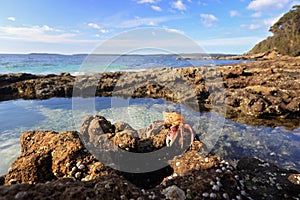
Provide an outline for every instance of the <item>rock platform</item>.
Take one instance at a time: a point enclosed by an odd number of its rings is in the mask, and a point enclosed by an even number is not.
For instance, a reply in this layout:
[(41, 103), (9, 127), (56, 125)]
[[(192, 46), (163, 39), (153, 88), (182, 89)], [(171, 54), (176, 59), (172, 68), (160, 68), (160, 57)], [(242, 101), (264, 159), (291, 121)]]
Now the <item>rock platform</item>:
[(109, 96), (139, 98), (161, 98), (165, 100), (185, 105), (194, 110), (203, 112), (208, 111), (218, 112), (227, 118), (232, 119), (238, 122), (254, 125), (284, 126), (291, 127), (299, 127), (300, 105), (300, 58), (283, 58), (280, 60), (268, 60), (213, 67), (162, 68), (158, 69), (152, 69), (140, 72), (109, 72), (98, 74), (78, 76), (74, 77), (66, 73), (55, 75), (9, 74), (0, 75), (0, 101), (15, 99), (46, 99), (54, 97), (82, 97)]

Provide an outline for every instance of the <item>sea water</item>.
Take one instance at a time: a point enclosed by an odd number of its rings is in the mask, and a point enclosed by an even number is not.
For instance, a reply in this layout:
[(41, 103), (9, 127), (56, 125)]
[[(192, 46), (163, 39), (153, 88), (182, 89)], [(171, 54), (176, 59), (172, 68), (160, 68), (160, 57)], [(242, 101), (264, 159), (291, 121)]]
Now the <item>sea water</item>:
[(153, 68), (157, 68), (170, 67), (179, 68), (191, 66), (197, 66), (216, 65), (243, 62), (238, 60), (177, 60), (178, 56), (174, 55), (151, 55), (147, 56), (143, 55), (67, 55), (45, 54), (28, 54), (24, 55), (16, 54), (0, 54), (0, 74), (15, 73), (49, 74), (57, 74), (67, 72), (76, 75), (83, 71), (88, 70), (93, 72), (116, 71), (138, 71)]
[[(0, 153), (1, 157), (0, 168), (0, 175), (6, 174), (9, 167), (20, 153), (20, 144), (19, 137), (24, 132), (32, 130), (49, 130), (58, 131), (79, 130), (82, 118), (87, 114), (102, 115), (112, 122), (123, 121), (128, 123), (135, 129), (146, 128), (152, 121), (162, 120), (162, 111), (177, 111), (182, 113), (198, 134), (206, 134), (200, 136), (205, 141), (213, 141), (212, 152), (231, 160), (238, 159), (244, 156), (256, 156), (284, 167), (300, 170), (300, 129), (287, 130), (283, 127), (276, 127), (252, 126), (244, 124), (240, 124), (225, 119), (221, 116), (214, 113), (201, 113), (192, 111), (181, 105), (170, 103), (160, 99), (141, 98), (137, 99), (126, 99), (106, 97), (99, 97), (92, 99), (95, 103), (95, 111), (84, 111), (74, 114), (74, 102), (78, 102), (79, 98), (53, 98), (46, 100), (13, 100), (0, 102)], [(156, 55), (152, 56), (141, 56), (133, 55), (129, 56), (101, 55), (92, 56), (82, 55), (28, 54), (30, 55), (0, 55), (0, 73), (4, 74), (9, 73), (58, 74), (64, 72), (68, 72), (75, 75), (85, 72), (86, 68), (95, 67), (89, 70), (94, 72), (113, 71), (137, 71), (159, 67), (181, 67), (226, 64), (242, 61), (198, 60), (176, 60), (177, 56)], [(117, 104), (113, 102), (122, 102)]]

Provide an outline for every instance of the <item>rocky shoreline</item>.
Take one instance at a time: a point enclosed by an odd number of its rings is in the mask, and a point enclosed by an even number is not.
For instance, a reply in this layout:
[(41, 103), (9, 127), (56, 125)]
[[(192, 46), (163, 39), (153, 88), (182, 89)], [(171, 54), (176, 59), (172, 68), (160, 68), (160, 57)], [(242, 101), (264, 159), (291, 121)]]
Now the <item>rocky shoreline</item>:
[[(72, 131), (59, 133), (51, 131), (33, 131), (24, 133), (20, 138), (22, 150), (20, 155), (14, 162), (5, 176), (0, 178), (0, 199), (55, 199), (59, 198), (70, 199), (194, 199), (296, 199), (300, 197), (300, 176), (297, 171), (282, 169), (272, 164), (256, 158), (245, 157), (234, 166), (225, 160), (207, 152), (204, 144), (196, 138), (190, 147), (183, 150), (178, 146), (178, 140), (173, 147), (165, 147), (165, 138), (169, 128), (164, 126), (153, 130), (145, 136), (147, 129), (135, 130), (128, 124), (123, 122), (111, 123), (101, 116), (87, 116), (83, 121), (80, 132)], [(166, 165), (162, 169), (141, 173), (123, 172), (115, 169), (121, 164), (120, 159), (106, 159), (102, 162), (91, 154), (91, 144), (94, 148), (103, 149), (110, 153), (125, 151), (125, 152), (140, 153), (154, 152), (164, 148), (168, 150), (158, 156), (155, 162), (161, 162)], [(128, 159), (126, 164), (138, 164)], [(89, 143), (89, 149), (83, 143)], [(149, 159), (150, 164), (155, 164)]]
[(161, 98), (173, 102), (182, 104), (194, 110), (203, 112), (208, 111), (218, 112), (228, 118), (243, 123), (252, 125), (285, 126), (289, 128), (299, 127), (300, 105), (300, 58), (283, 58), (280, 60), (269, 60), (212, 67), (165, 68), (159, 69), (155, 69), (139, 72), (109, 72), (98, 74), (79, 76), (74, 77), (66, 73), (55, 75), (10, 74), (0, 75), (0, 101), (15, 99), (46, 99), (54, 97), (72, 97), (79, 96), (83, 97), (104, 96), (112, 96), (138, 98)]

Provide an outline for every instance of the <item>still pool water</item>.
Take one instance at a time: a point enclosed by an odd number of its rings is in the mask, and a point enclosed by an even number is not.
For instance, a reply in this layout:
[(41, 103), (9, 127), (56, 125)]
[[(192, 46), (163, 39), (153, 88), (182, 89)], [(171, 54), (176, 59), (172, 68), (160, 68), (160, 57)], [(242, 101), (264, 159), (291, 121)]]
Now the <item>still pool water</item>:
[(283, 127), (276, 127), (252, 126), (244, 124), (240, 124), (225, 119), (220, 115), (213, 113), (200, 113), (192, 111), (181, 105), (170, 103), (160, 99), (149, 99), (145, 98), (137, 99), (126, 99), (106, 97), (98, 97), (92, 100), (94, 109), (90, 110), (74, 106), (74, 102), (87, 103), (91, 102), (91, 99), (74, 98), (54, 98), (47, 100), (15, 100), (0, 102), (0, 153), (1, 157), (0, 168), (0, 175), (6, 174), (9, 167), (20, 153), (20, 148), (19, 137), (23, 132), (33, 130), (50, 130), (59, 131), (76, 130), (80, 127), (81, 121), (86, 114), (101, 115), (113, 122), (124, 121), (130, 124), (133, 128), (138, 129), (147, 127), (151, 122), (162, 119), (162, 111), (174, 111), (181, 112), (197, 133), (201, 133), (200, 137), (205, 144), (211, 147), (212, 152), (228, 159), (234, 162), (244, 156), (256, 156), (274, 163), (282, 167), (295, 169), (300, 171), (300, 128), (292, 130), (287, 130)]

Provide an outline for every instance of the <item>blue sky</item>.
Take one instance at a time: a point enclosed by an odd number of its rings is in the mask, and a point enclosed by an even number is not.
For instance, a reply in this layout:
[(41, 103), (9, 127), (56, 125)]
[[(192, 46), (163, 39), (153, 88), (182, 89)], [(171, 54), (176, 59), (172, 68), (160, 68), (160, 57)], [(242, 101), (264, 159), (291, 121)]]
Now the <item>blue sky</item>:
[(300, 5), (300, 1), (294, 0), (196, 0), (80, 0), (2, 0), (0, 10), (0, 53), (30, 53), (34, 52), (71, 54), (76, 53), (90, 53), (103, 42), (125, 31), (147, 27), (159, 27), (174, 33), (182, 34), (193, 40), (207, 52), (212, 53), (236, 53), (240, 54), (249, 51), (253, 45), (272, 34), (268, 31), (269, 27), (294, 5)]

